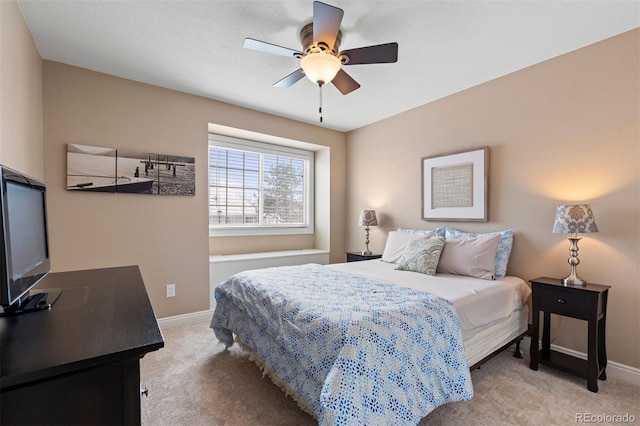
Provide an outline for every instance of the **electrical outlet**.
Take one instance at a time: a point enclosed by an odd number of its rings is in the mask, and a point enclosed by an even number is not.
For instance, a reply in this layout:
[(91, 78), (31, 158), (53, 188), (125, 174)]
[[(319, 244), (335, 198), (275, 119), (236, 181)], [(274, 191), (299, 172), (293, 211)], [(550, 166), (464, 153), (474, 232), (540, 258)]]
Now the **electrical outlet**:
[(167, 298), (171, 297), (175, 297), (176, 293), (176, 291), (175, 284), (168, 284), (166, 287), (166, 296)]

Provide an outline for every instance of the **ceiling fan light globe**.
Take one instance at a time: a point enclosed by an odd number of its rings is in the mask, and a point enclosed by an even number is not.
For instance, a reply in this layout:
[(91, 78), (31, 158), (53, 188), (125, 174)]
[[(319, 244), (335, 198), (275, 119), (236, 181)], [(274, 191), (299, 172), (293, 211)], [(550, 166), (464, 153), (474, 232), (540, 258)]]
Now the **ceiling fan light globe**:
[(301, 59), (301, 66), (306, 76), (315, 84), (325, 84), (331, 82), (341, 68), (341, 61), (335, 56), (331, 54), (322, 52), (316, 52), (314, 53), (309, 53)]

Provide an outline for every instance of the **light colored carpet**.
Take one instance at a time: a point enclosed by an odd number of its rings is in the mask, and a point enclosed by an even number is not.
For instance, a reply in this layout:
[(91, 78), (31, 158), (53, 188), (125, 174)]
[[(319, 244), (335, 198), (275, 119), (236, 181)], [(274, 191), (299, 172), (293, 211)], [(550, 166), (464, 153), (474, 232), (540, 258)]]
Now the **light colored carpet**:
[[(165, 348), (148, 354), (141, 360), (141, 381), (149, 390), (149, 396), (142, 398), (142, 422), (146, 426), (177, 425), (316, 425), (313, 418), (305, 413), (267, 377), (263, 377), (259, 369), (236, 345), (228, 350), (218, 342), (207, 322), (164, 329)], [(512, 358), (510, 351), (505, 351), (472, 373), (475, 395), (471, 401), (447, 404), (434, 410), (419, 425), (572, 425), (583, 422), (575, 417), (585, 413), (595, 416), (631, 415), (635, 417), (635, 423), (640, 423), (640, 388), (612, 379), (599, 382), (599, 393), (587, 391), (585, 380), (543, 366), (536, 372), (528, 368), (528, 353), (521, 359)]]

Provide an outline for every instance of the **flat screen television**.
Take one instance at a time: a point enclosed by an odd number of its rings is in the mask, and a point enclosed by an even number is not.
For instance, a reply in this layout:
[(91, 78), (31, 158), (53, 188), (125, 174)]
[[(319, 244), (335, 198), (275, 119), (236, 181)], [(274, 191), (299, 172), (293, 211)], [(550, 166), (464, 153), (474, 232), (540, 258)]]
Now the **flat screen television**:
[(0, 223), (1, 229), (0, 260), (1, 273), (0, 280), (0, 313), (5, 314), (23, 312), (46, 308), (50, 306), (46, 299), (46, 294), (29, 295), (29, 291), (49, 272), (50, 268), (46, 206), (46, 188), (44, 183), (10, 168), (0, 165)]

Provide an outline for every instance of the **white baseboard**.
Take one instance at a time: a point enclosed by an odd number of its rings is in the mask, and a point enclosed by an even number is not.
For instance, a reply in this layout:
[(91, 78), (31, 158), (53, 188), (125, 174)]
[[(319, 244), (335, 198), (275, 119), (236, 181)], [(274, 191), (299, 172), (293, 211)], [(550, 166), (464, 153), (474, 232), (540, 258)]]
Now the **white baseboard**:
[(213, 309), (209, 310), (168, 317), (158, 319), (158, 323), (161, 329), (191, 324), (199, 322), (210, 321), (213, 315)]
[[(640, 369), (612, 361), (607, 362), (606, 372), (607, 378), (611, 378), (623, 381), (636, 386), (640, 387)], [(562, 353), (586, 360), (587, 358), (587, 354), (563, 347), (551, 344), (551, 349), (556, 351)], [(531, 342), (530, 337), (526, 336), (521, 343), (521, 349), (528, 352), (530, 347)]]

